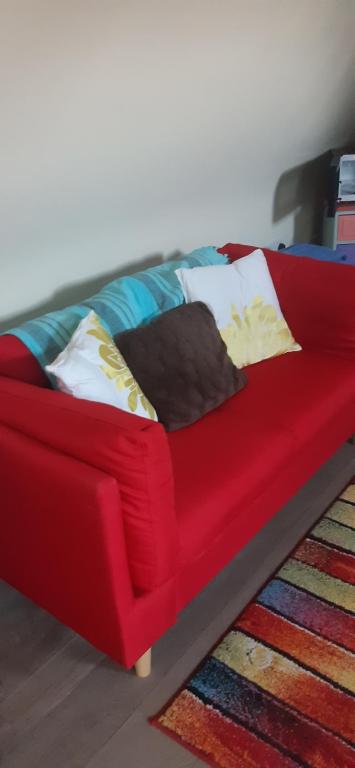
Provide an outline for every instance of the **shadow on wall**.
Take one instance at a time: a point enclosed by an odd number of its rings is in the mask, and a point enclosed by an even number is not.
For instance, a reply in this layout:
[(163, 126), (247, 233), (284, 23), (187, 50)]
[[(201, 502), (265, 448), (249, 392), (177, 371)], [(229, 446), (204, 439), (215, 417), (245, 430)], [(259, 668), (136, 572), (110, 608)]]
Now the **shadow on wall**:
[(99, 291), (105, 284), (122, 276), (126, 275), (130, 275), (148, 268), (159, 265), (165, 261), (181, 258), (182, 254), (180, 251), (176, 251), (164, 259), (162, 254), (154, 254), (146, 257), (139, 261), (135, 261), (132, 265), (127, 265), (117, 270), (111, 271), (82, 282), (77, 282), (63, 286), (48, 299), (23, 313), (17, 314), (0, 321), (0, 333), (11, 329), (26, 321), (44, 314), (50, 312), (58, 310), (75, 303), (79, 303)]
[(322, 235), (323, 202), (327, 187), (327, 176), (330, 158), (330, 152), (326, 152), (320, 156), (301, 165), (294, 167), (282, 174), (276, 186), (273, 203), (273, 223), (277, 223), (286, 216), (294, 213), (294, 229), (292, 241), (296, 242), (322, 243)]
[[(286, 216), (294, 213), (294, 221), (293, 242), (321, 242), (323, 206), (323, 202), (326, 189), (330, 153), (327, 152), (308, 162), (290, 169), (281, 175), (276, 186), (273, 202), (273, 223), (277, 223)], [(160, 264), (166, 260), (178, 259), (182, 255), (180, 251), (174, 251), (167, 259), (161, 254), (153, 254), (117, 270), (107, 272), (83, 282), (78, 282), (65, 285), (46, 300), (23, 312), (0, 320), (0, 333), (19, 325), (25, 321), (43, 314), (60, 309), (71, 304), (80, 302), (97, 292), (107, 283), (121, 276), (131, 274)]]

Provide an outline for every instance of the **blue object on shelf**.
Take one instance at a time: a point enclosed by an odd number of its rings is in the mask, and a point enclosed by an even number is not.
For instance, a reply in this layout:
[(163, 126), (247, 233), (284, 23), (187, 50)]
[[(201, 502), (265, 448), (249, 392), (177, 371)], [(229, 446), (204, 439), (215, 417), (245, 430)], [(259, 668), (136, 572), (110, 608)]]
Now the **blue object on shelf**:
[(281, 252), (287, 253), (292, 255), (308, 257), (320, 260), (335, 262), (347, 263), (348, 259), (346, 254), (321, 245), (317, 245), (304, 243), (299, 243), (283, 249), (281, 249)]
[(355, 242), (347, 242), (346, 244), (342, 243), (342, 244), (336, 246), (336, 251), (340, 253), (346, 253), (346, 264), (351, 265), (355, 265)]

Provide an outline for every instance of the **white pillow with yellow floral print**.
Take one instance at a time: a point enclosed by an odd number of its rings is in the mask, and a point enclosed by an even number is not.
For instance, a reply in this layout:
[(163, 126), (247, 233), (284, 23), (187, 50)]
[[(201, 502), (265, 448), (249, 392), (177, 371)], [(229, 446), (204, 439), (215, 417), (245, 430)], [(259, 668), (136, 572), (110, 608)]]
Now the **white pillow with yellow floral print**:
[(213, 314), (218, 328), (226, 345), (228, 353), (235, 365), (240, 368), (273, 356), (301, 349), (300, 345), (295, 341), (282, 313), (263, 250), (258, 249), (228, 265), (218, 265), (188, 269), (181, 268), (175, 271), (181, 284), (186, 302), (202, 301), (207, 305)]
[(45, 367), (47, 371), (55, 376), (57, 385), (59, 389), (80, 399), (85, 399), (108, 404), (129, 412), (157, 421), (157, 415), (153, 407), (143, 393), (110, 335), (105, 329), (94, 311), (90, 311), (88, 315), (80, 322), (67, 346), (50, 365)]

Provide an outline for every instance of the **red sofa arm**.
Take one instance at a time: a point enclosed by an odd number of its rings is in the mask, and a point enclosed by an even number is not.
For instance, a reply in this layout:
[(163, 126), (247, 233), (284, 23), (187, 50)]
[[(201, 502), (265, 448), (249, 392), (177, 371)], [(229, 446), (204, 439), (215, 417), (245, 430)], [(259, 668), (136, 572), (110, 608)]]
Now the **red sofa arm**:
[[(317, 350), (336, 355), (355, 361), (355, 267), (344, 264), (325, 262), (309, 258), (291, 255), (263, 248), (284, 315), (296, 340), (306, 349)], [(255, 246), (228, 244), (219, 250), (234, 260), (251, 252)]]
[(177, 557), (177, 525), (175, 513), (172, 469), (168, 442), (162, 425), (106, 405), (75, 399), (63, 393), (0, 377), (0, 423), (36, 440), (63, 454), (71, 456), (108, 474), (117, 480), (131, 577), (136, 594), (156, 589), (175, 574)]
[(113, 478), (84, 463), (55, 451), (16, 431), (0, 425), (0, 482), (1, 494), (0, 577), (114, 658), (125, 663), (127, 651), (126, 628), (134, 606), (134, 600), (128, 564), (117, 483)]

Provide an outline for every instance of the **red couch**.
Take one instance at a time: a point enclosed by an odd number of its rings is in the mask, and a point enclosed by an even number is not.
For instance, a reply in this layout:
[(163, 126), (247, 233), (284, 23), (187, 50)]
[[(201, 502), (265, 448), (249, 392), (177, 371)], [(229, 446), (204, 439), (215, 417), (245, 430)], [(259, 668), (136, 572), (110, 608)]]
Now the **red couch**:
[[(15, 336), (0, 337), (0, 479), (1, 501), (0, 576), (129, 669), (177, 619), (180, 611), (355, 431), (355, 268), (286, 255), (265, 250), (281, 306), (296, 339), (304, 349), (249, 366), (247, 388), (187, 429), (167, 434), (161, 425), (105, 405), (75, 399), (47, 387), (47, 380), (33, 357)], [(234, 259), (251, 251), (249, 246), (228, 245), (221, 250)]]

